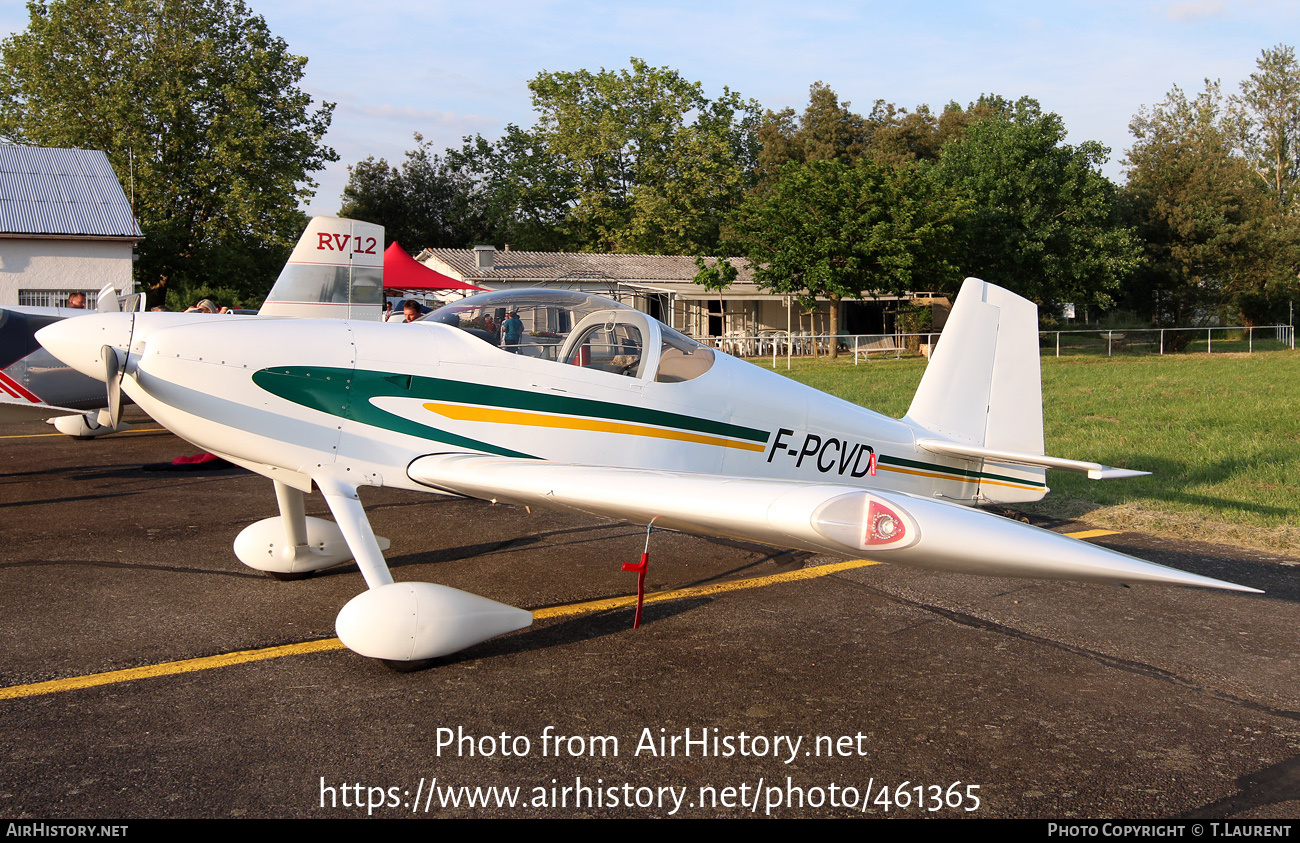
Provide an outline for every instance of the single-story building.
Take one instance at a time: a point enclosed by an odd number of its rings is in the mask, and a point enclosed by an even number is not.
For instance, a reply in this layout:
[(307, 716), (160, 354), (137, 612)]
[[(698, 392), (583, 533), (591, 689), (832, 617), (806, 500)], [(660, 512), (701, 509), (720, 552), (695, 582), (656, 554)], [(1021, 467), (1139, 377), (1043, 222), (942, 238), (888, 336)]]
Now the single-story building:
[[(756, 336), (773, 331), (825, 335), (830, 331), (830, 302), (822, 302), (811, 315), (786, 296), (765, 291), (755, 285), (749, 264), (741, 259), (731, 259), (739, 274), (732, 286), (718, 294), (693, 282), (698, 270), (693, 256), (558, 253), (499, 250), (492, 246), (477, 246), (472, 249), (424, 249), (415, 260), (450, 278), (497, 290), (534, 287), (572, 289), (602, 295), (630, 305), (694, 337)], [(866, 335), (894, 334), (894, 315), (901, 301), (909, 301), (909, 296), (887, 295), (840, 302), (839, 332)]]
[(102, 151), (14, 146), (0, 146), (0, 305), (64, 306), (72, 293), (85, 293), (88, 307), (94, 307), (96, 293), (110, 282), (120, 295), (132, 292), (132, 250), (143, 238), (129, 202), (106, 154)]

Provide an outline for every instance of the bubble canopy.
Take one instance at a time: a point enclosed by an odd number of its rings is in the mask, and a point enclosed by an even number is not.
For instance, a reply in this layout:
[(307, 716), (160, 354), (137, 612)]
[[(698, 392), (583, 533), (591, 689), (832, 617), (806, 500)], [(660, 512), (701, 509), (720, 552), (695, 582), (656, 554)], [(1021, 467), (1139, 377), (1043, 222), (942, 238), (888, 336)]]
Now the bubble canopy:
[(442, 322), (465, 331), (509, 353), (575, 366), (616, 376), (650, 379), (664, 384), (692, 380), (710, 370), (715, 359), (713, 350), (624, 304), (588, 293), (568, 290), (526, 289), (494, 292), (468, 297), (424, 315), (420, 321)]

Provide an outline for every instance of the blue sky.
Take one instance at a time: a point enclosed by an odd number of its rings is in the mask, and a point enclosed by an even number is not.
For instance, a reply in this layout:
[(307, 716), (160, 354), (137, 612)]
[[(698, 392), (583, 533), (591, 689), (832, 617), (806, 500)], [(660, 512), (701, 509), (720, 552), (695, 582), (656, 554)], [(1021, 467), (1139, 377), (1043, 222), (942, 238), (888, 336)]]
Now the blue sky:
[[(528, 127), (534, 119), (526, 83), (540, 72), (627, 67), (631, 55), (678, 71), (716, 97), (725, 86), (774, 110), (789, 106), (802, 111), (811, 82), (823, 81), (864, 114), (878, 98), (912, 109), (923, 102), (937, 109), (950, 100), (965, 104), (988, 92), (1014, 99), (1027, 94), (1063, 117), (1072, 143), (1094, 138), (1113, 149), (1106, 175), (1122, 181), (1122, 155), (1130, 143), (1127, 124), (1140, 107), (1160, 102), (1174, 84), (1199, 92), (1205, 78), (1220, 79), (1227, 94), (1254, 70), (1260, 51), (1280, 43), (1300, 46), (1300, 5), (1291, 0), (1182, 0), (1178, 2), (822, 2), (644, 2), (632, 5), (564, 0), (529, 2), (448, 2), (296, 0), (246, 0), (295, 54), (309, 58), (303, 85), (316, 99), (338, 103), (327, 141), (342, 159), (315, 176), (320, 186), (309, 212), (335, 214), (349, 165), (371, 155), (398, 163), (419, 131), (440, 151), (474, 132), (495, 138), (509, 122)], [(0, 5), (0, 32), (14, 32), (27, 26), (25, 6), (10, 2)]]

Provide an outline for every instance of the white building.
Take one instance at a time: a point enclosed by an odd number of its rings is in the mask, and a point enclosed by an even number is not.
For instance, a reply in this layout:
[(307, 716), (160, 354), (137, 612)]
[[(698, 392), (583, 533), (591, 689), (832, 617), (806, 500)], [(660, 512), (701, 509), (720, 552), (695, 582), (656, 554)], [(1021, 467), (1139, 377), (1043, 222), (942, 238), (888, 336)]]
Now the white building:
[(143, 237), (124, 192), (104, 151), (0, 146), (0, 305), (61, 306), (73, 291), (86, 294), (88, 307), (94, 307), (95, 294), (108, 282), (121, 294), (132, 292), (132, 250)]
[[(721, 293), (708, 291), (693, 281), (698, 269), (693, 256), (557, 253), (498, 250), (491, 246), (478, 246), (473, 249), (426, 249), (415, 258), (427, 267), (456, 280), (498, 290), (529, 287), (574, 289), (597, 294), (626, 303), (696, 338), (756, 335), (772, 331), (820, 334), (829, 333), (831, 302), (823, 302), (810, 314), (784, 296), (760, 289), (754, 282), (747, 260), (730, 259), (739, 272), (734, 284)], [(908, 302), (909, 296), (884, 295), (862, 299), (840, 302), (840, 333), (881, 335), (894, 332), (894, 313), (900, 302)]]

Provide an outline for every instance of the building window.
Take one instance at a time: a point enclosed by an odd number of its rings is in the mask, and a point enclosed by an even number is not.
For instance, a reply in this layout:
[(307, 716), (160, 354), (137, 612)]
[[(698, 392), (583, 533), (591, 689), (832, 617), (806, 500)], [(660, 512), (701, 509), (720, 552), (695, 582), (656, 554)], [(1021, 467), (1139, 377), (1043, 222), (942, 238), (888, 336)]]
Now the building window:
[(86, 309), (91, 310), (96, 309), (98, 291), (64, 290), (20, 290), (18, 305), (36, 307), (67, 307), (69, 296), (75, 293), (80, 293), (85, 296)]

